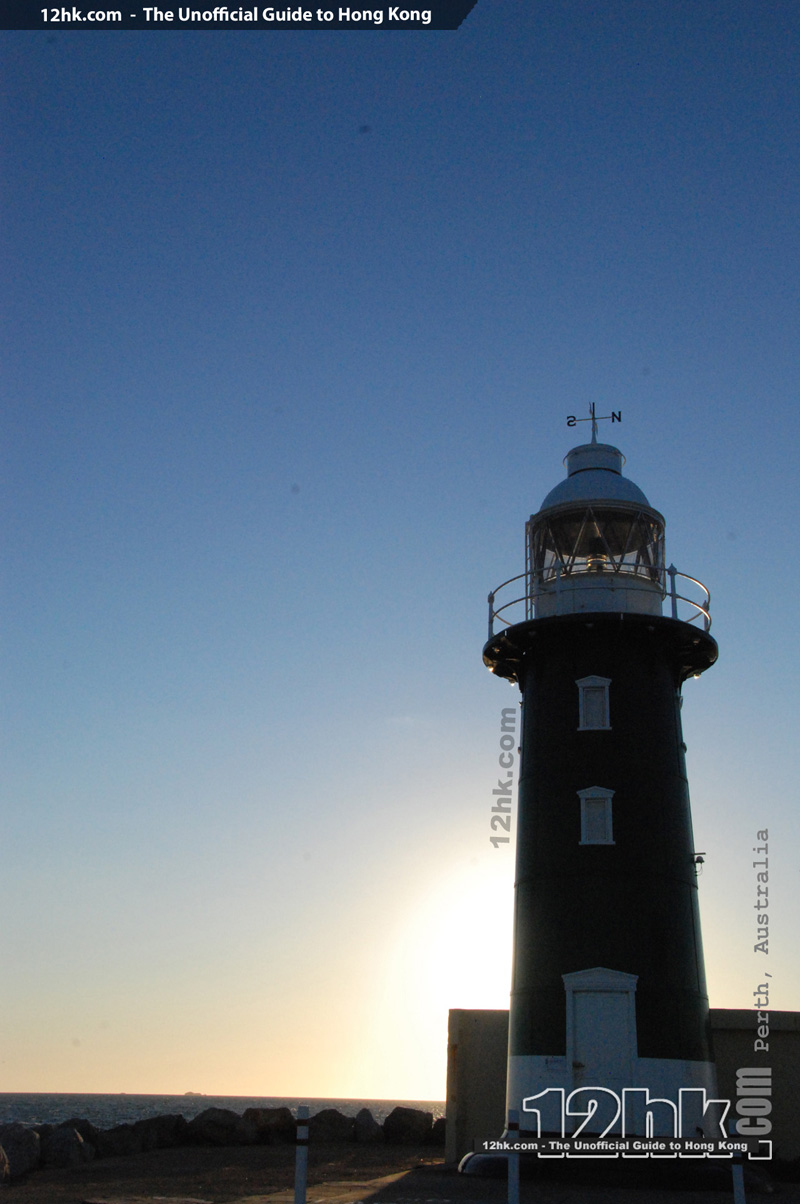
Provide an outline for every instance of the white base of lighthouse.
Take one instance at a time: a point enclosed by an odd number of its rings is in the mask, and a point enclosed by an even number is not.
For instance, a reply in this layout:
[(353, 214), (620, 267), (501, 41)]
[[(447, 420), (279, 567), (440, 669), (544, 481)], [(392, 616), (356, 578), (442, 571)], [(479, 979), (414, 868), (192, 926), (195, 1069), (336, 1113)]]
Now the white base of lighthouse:
[[(576, 1072), (569, 1073), (565, 1057), (517, 1057), (509, 1059), (508, 1108), (519, 1112), (521, 1132), (570, 1135), (580, 1128), (587, 1133), (607, 1133), (647, 1137), (697, 1137), (699, 1129), (705, 1137), (722, 1137), (720, 1125), (729, 1104), (717, 1098), (714, 1063), (657, 1059), (636, 1059), (631, 1079), (624, 1083), (605, 1080), (599, 1075), (580, 1073), (585, 1081), (575, 1085)], [(588, 1121), (586, 1117), (594, 1099), (598, 1106)]]
[(712, 1062), (638, 1057), (635, 1006), (636, 976), (599, 968), (563, 975), (566, 997), (566, 1056), (511, 1055), (508, 1066), (507, 1108), (518, 1111), (520, 1130), (536, 1134), (607, 1133), (647, 1137), (670, 1137), (725, 1136), (719, 1127), (726, 1110), (724, 1101), (717, 1101), (715, 1068)]

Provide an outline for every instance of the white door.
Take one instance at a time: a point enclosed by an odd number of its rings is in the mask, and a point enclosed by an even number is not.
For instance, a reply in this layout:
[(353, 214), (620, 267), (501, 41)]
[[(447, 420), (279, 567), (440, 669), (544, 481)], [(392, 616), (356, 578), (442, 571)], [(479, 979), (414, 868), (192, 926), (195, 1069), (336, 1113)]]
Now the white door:
[(629, 997), (627, 992), (607, 991), (576, 991), (574, 995), (574, 1011), (573, 1058), (574, 1082), (576, 1087), (592, 1086), (607, 1087), (616, 1091), (622, 1085), (630, 1085), (627, 1081), (630, 1070), (632, 1053), (629, 1028)]

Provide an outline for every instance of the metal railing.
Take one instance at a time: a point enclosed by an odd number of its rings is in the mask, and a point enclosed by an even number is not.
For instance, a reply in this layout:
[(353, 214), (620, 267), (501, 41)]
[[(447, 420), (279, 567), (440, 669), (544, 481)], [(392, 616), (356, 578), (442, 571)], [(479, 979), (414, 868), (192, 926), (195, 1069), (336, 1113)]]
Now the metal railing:
[[(495, 619), (506, 627), (534, 617), (536, 600), (545, 596), (558, 598), (571, 579), (586, 579), (587, 573), (563, 573), (557, 568), (545, 584), (539, 573), (537, 582), (532, 571), (524, 572), (505, 581), (488, 595), (489, 615), (488, 631), (489, 639), (493, 639)], [(711, 627), (710, 607), (710, 593), (706, 586), (696, 578), (678, 571), (673, 564), (656, 574), (655, 582), (660, 584), (661, 599), (670, 598), (671, 618), (689, 623), (699, 622), (706, 633)], [(524, 582), (524, 592), (496, 606), (497, 595), (516, 582)], [(691, 583), (701, 591), (701, 599), (697, 600), (680, 593), (676, 585), (676, 578)], [(622, 583), (621, 574), (614, 574), (613, 584), (609, 581), (610, 588), (641, 593), (644, 586)], [(522, 614), (509, 617), (507, 613), (513, 608), (521, 608)], [(599, 575), (592, 574), (593, 582), (600, 586)]]

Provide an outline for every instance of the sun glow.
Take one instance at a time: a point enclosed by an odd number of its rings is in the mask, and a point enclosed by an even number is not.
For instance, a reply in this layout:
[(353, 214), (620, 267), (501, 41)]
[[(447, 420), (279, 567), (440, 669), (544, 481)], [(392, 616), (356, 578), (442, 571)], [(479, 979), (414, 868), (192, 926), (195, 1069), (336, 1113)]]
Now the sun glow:
[(456, 1008), (508, 1008), (512, 941), (512, 870), (507, 856), (497, 861), (457, 867), (443, 874), (418, 899), (405, 920), (399, 924), (380, 967), (376, 967), (377, 986), (369, 1036), (365, 1044), (370, 1065), (363, 1064), (361, 1070), (370, 1080), (373, 1074), (380, 1077), (380, 1094), (397, 1098), (442, 1099), (445, 1093), (448, 1009)]

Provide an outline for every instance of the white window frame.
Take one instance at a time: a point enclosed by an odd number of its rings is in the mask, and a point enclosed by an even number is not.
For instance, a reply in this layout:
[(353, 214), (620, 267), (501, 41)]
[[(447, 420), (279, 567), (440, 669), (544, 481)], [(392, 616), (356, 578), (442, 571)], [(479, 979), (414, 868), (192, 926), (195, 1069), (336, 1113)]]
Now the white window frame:
[[(577, 791), (580, 801), (581, 827), (581, 845), (611, 845), (615, 844), (613, 837), (613, 823), (612, 800), (616, 791), (597, 786)], [(589, 820), (587, 804), (590, 800), (595, 801), (599, 800), (604, 802), (605, 838), (600, 840), (596, 839), (587, 839)]]
[[(611, 679), (598, 676), (590, 676), (575, 680), (579, 693), (579, 721), (578, 730), (610, 730), (611, 726), (610, 721), (609, 689)], [(585, 699), (585, 693), (588, 688), (596, 689), (603, 688), (604, 708), (602, 725), (587, 723)]]

